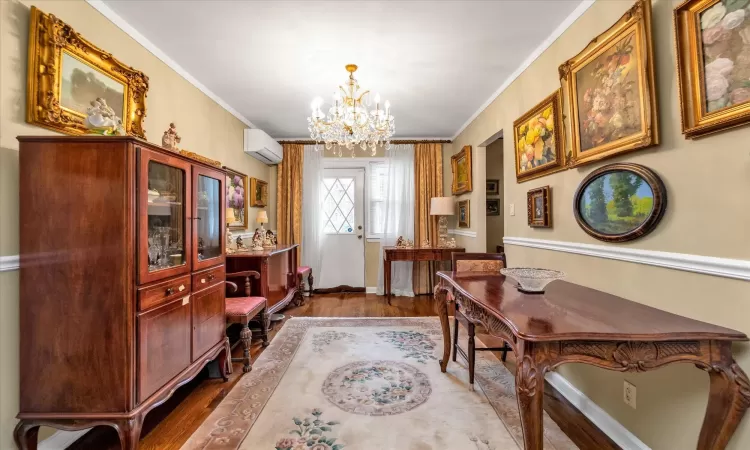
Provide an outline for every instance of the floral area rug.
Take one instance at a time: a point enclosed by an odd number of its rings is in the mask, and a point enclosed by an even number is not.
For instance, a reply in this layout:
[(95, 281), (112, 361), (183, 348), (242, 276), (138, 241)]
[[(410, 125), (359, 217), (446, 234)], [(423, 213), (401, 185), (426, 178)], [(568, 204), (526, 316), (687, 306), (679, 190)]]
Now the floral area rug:
[[(523, 450), (523, 440), (514, 389), (514, 378), (497, 358), (487, 352), (477, 352), (475, 387), (470, 388), (466, 363), (450, 361), (447, 374), (441, 373), (438, 360), (443, 346), (439, 319), (431, 318), (295, 318), (288, 320), (269, 346), (254, 363), (252, 372), (244, 376), (184, 446), (184, 450), (206, 449), (257, 450)], [(545, 413), (545, 449), (568, 450), (577, 448)]]

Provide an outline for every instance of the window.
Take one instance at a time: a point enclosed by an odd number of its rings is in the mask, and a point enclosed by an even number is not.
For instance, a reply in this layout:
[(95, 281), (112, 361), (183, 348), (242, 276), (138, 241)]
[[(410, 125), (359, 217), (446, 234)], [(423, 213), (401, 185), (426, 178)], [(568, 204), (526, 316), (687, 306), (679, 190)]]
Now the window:
[(370, 164), (369, 192), (368, 237), (375, 238), (382, 237), (384, 232), (386, 198), (388, 190), (388, 164), (383, 162), (376, 162)]
[(353, 177), (327, 177), (323, 179), (324, 199), (323, 203), (324, 221), (323, 231), (327, 234), (350, 234), (354, 233), (355, 214), (354, 206), (355, 206), (354, 200), (355, 182)]

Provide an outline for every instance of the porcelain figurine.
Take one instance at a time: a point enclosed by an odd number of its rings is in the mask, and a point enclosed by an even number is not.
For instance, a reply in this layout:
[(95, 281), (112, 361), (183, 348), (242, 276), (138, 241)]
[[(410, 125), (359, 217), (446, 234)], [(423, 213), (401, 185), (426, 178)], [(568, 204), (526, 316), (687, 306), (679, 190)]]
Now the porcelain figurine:
[(421, 248), (431, 248), (431, 244), (429, 240), (428, 239), (424, 239), (421, 244)]
[(404, 238), (403, 236), (399, 236), (396, 243), (396, 247), (398, 248), (402, 248), (409, 249), (414, 247), (414, 245), (412, 241)]
[(176, 127), (174, 123), (170, 123), (169, 129), (165, 131), (162, 140), (162, 147), (171, 150), (178, 150), (176, 144), (181, 143), (181, 138), (176, 131)]
[(236, 243), (237, 249), (241, 249), (245, 248), (244, 242), (243, 241), (242, 236), (238, 236), (235, 241)]
[(259, 230), (256, 230), (252, 240), (252, 245), (251, 250), (258, 251), (262, 251), (264, 246), (263, 247), (264, 240)]

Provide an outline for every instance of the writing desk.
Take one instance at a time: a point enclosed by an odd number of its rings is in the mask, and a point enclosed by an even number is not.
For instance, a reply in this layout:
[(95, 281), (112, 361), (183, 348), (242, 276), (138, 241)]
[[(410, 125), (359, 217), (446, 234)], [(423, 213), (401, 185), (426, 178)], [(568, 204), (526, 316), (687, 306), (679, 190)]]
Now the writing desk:
[(707, 410), (697, 446), (698, 450), (724, 450), (750, 403), (750, 380), (731, 355), (731, 342), (749, 340), (745, 333), (683, 317), (599, 291), (564, 281), (554, 281), (548, 285), (544, 294), (525, 294), (517, 290), (515, 281), (497, 273), (467, 272), (438, 272), (439, 284), (434, 294), (436, 309), (441, 321), (444, 347), (440, 368), (445, 373), (450, 353), (451, 341), (448, 318), (448, 303), (455, 300), (463, 314), (474, 323), (483, 325), (490, 334), (506, 341), (516, 354), (516, 390), (526, 450), (543, 450), (542, 414), (545, 373), (565, 363), (581, 363), (622, 372), (644, 372), (674, 363), (690, 363), (708, 372), (710, 377), (710, 393)]

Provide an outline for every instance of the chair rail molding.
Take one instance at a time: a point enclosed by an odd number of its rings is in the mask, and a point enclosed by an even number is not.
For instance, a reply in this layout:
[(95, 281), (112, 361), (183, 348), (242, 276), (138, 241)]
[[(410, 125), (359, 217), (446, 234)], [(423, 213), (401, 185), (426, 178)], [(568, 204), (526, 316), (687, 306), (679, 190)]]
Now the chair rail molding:
[(458, 229), (448, 229), (448, 234), (452, 235), (456, 235), (474, 238), (478, 237), (477, 236), (477, 232), (475, 231), (466, 230)]
[(669, 252), (599, 245), (518, 237), (505, 237), (503, 240), (505, 245), (510, 245), (533, 248), (590, 256), (654, 266), (746, 281), (750, 281), (750, 261), (737, 259), (715, 257)]
[(0, 272), (13, 271), (19, 269), (20, 262), (19, 255), (9, 255), (7, 256), (0, 256)]

